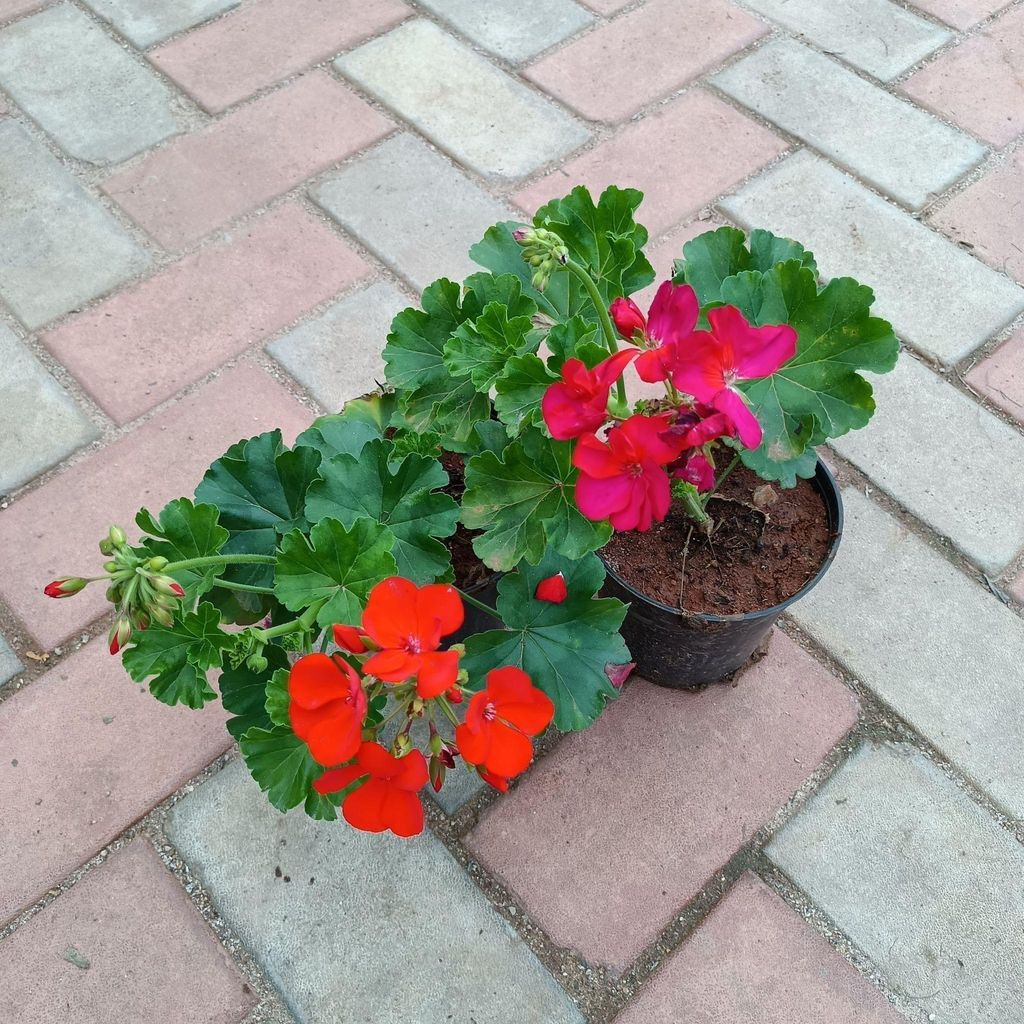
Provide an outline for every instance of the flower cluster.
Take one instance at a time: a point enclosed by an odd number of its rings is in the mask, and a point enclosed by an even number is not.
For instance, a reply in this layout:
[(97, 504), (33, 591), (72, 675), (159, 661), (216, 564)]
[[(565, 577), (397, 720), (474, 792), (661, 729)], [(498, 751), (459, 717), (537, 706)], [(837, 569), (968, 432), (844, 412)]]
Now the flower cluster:
[[(383, 580), (371, 590), (359, 627), (339, 625), (332, 628), (338, 652), (308, 654), (294, 662), (288, 677), (289, 717), (293, 732), (306, 744), (313, 759), (327, 769), (313, 785), (321, 795), (344, 793), (341, 808), (344, 819), (359, 830), (413, 836), (423, 830), (423, 809), (417, 794), (429, 781), (438, 792), (459, 756), (495, 788), (505, 791), (510, 780), (525, 771), (533, 759), (532, 739), (549, 725), (555, 712), (552, 702), (519, 667), (498, 668), (487, 674), (485, 687), (469, 698), (462, 723), (453, 707), (463, 703), (466, 674), (460, 670), (461, 646), (441, 650), (443, 639), (459, 630), (465, 617), (461, 593), (449, 584), (417, 585), (397, 575)], [(560, 575), (541, 581), (535, 597), (558, 603), (565, 599), (565, 582)], [(417, 721), (427, 722), (426, 750), (416, 748), (412, 734)], [(389, 715), (370, 715), (377, 702), (395, 705)], [(397, 723), (395, 736), (385, 745), (388, 724)], [(454, 729), (450, 739), (442, 733), (446, 726)]]
[[(762, 429), (738, 387), (739, 383), (772, 375), (796, 353), (797, 334), (789, 325), (753, 327), (736, 307), (720, 306), (707, 310), (708, 330), (697, 330), (701, 309), (693, 288), (666, 281), (660, 286), (646, 318), (632, 299), (616, 298), (608, 312), (619, 333), (633, 348), (617, 351), (589, 369), (579, 358), (565, 360), (559, 381), (548, 386), (540, 407), (549, 432), (557, 440), (576, 440), (572, 461), (580, 471), (575, 497), (580, 511), (592, 521), (608, 520), (616, 530), (647, 530), (667, 516), (672, 498), (672, 478), (691, 486), (697, 495), (710, 493), (716, 486), (715, 448), (718, 442), (755, 449), (762, 441)], [(646, 404), (645, 412), (625, 416), (608, 410), (611, 390), (631, 362), (642, 381), (665, 384), (666, 399)]]

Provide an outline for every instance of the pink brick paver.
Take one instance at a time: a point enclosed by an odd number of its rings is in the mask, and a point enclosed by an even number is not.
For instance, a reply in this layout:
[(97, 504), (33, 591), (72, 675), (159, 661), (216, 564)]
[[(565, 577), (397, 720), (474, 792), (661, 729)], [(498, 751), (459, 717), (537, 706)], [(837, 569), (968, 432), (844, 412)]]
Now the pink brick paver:
[(0, 0), (0, 23), (28, 13), (37, 10), (46, 5), (50, 0)]
[(1024, 150), (1018, 150), (1012, 157), (957, 195), (929, 219), (952, 239), (969, 243), (973, 255), (1024, 283), (1024, 249), (1020, 241), (1024, 236)]
[(281, 330), (311, 308), (355, 283), (370, 272), (366, 263), (327, 226), (296, 205), (289, 203), (232, 231), (224, 241), (205, 247), (132, 289), (123, 291), (43, 337), (48, 348), (72, 371), (101, 406), (120, 424), (131, 420), (257, 342)]
[(637, 216), (653, 236), (662, 234), (731, 189), (789, 148), (787, 142), (701, 89), (681, 96), (638, 122), (626, 126), (618, 134), (514, 195), (514, 202), (530, 214), (552, 198), (565, 194), (578, 184), (586, 185), (596, 197), (609, 184), (637, 187), (646, 194)]
[[(547, 92), (566, 103), (588, 119), (613, 123), (623, 121), (647, 104), (678, 89), (766, 33), (768, 26), (726, 0), (653, 0), (544, 57), (526, 71), (526, 75)], [(623, 59), (627, 54), (644, 54), (640, 60)]]
[(102, 639), (95, 639), (31, 685), (0, 705), (0, 835), (17, 836), (17, 842), (0, 842), (0, 923), (43, 894), (46, 890), (97, 853), (107, 843), (226, 750), (232, 743), (224, 725), (227, 716), (217, 704), (200, 712), (162, 705), (125, 675), (120, 659), (110, 656)]
[(93, 587), (71, 599), (49, 600), (41, 590), (50, 579), (76, 571), (91, 574), (103, 563), (96, 545), (112, 522), (131, 528), (134, 514), (142, 504), (156, 511), (174, 497), (192, 494), (207, 466), (237, 440), (279, 426), (290, 440), (309, 423), (313, 415), (262, 370), (241, 363), (115, 443), (76, 464), (41, 487), (16, 500), (0, 514), (0, 548), (4, 553), (4, 571), (0, 576), (0, 594), (22, 618), (38, 642), (47, 649), (80, 630), (109, 608), (101, 588)]
[(1024, 329), (1013, 335), (993, 352), (969, 371), (966, 378), (969, 383), (992, 402), (1024, 424)]
[(1024, 8), (1019, 7), (999, 17), (975, 36), (968, 39), (910, 77), (903, 85), (903, 91), (912, 98), (997, 147), (1005, 146), (1024, 130)]
[(786, 636), (776, 632), (769, 655), (743, 674), (735, 686), (716, 686), (698, 694), (662, 689), (637, 679), (588, 731), (570, 736), (536, 766), (513, 793), (493, 806), (467, 838), (468, 848), (520, 896), (528, 912), (558, 944), (577, 950), (585, 959), (624, 968), (791, 795), (856, 721), (857, 703), (844, 686)]
[(899, 1024), (906, 1021), (879, 992), (756, 877), (748, 873), (741, 876), (703, 924), (642, 989), (638, 997), (616, 1020), (616, 1024), (747, 1024)]
[(275, 92), (229, 114), (199, 132), (179, 138), (126, 171), (110, 176), (103, 185), (104, 190), (163, 247), (177, 250), (382, 138), (393, 128), (389, 121), (325, 71), (315, 71)]
[(282, 79), (322, 61), (396, 25), (412, 12), (397, 0), (260, 0), (242, 6), (226, 16), (148, 53), (153, 63), (196, 99), (207, 110), (215, 113)]
[(915, 7), (961, 30), (969, 28), (1007, 6), (1009, 0), (914, 0)]
[(1017, 601), (1024, 604), (1024, 570), (1010, 582), (1006, 588), (1011, 595)]
[[(56, 902), (38, 914), (0, 945), (4, 981), (0, 988), (0, 1020), (7, 1024), (56, 1024), (59, 1020), (79, 1024), (142, 1024), (145, 1020), (167, 1024), (238, 1024), (256, 1003), (244, 979), (147, 841), (139, 838), (114, 854)], [(65, 958), (70, 947), (89, 962), (88, 968), (78, 967)]]

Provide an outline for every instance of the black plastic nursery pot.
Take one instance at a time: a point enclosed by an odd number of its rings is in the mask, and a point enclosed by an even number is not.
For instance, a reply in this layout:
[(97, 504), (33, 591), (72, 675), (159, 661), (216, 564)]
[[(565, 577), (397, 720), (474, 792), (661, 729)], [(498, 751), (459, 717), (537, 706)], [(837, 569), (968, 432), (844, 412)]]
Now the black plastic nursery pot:
[(636, 665), (636, 674), (661, 686), (680, 689), (696, 689), (722, 680), (744, 665), (765, 640), (780, 615), (790, 606), (812, 590), (825, 575), (836, 555), (843, 530), (843, 511), (839, 486), (820, 458), (812, 482), (824, 501), (831, 538), (828, 552), (816, 574), (795, 594), (786, 601), (762, 610), (733, 615), (691, 614), (649, 598), (623, 579), (606, 563), (607, 578), (602, 594), (630, 603), (621, 631)]

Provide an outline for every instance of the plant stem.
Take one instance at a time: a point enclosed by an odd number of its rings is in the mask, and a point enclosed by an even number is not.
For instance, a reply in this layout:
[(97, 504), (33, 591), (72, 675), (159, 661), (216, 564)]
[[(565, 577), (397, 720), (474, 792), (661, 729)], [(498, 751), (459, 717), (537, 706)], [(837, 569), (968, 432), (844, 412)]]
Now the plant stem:
[(720, 488), (722, 484), (740, 462), (740, 457), (737, 453), (728, 465), (718, 478), (713, 488), (702, 497), (702, 506), (705, 507), (710, 499)]
[(330, 598), (325, 597), (311, 604), (298, 619), (263, 630), (258, 631), (257, 635), (265, 643), (276, 637), (298, 632), (308, 632), (315, 620), (317, 615)]
[(238, 591), (271, 595), (274, 593), (273, 589), (260, 586), (238, 583), (217, 578), (213, 581), (215, 586), (220, 588)]
[(500, 622), (503, 621), (497, 610), (478, 600), (459, 588), (456, 588), (464, 601), (481, 611), (482, 611)]
[(238, 554), (236, 555), (220, 555), (206, 556), (169, 563), (163, 571), (169, 574), (178, 571), (215, 565), (242, 564), (276, 564), (276, 556), (249, 554)]
[[(609, 312), (602, 297), (595, 281), (583, 266), (568, 258), (564, 266), (582, 283), (597, 311), (607, 347), (612, 355), (618, 351), (618, 347), (615, 328), (611, 320)], [(625, 406), (626, 396), (624, 382), (620, 376), (616, 386), (617, 399)]]
[(460, 723), (458, 719), (445, 696), (442, 695), (437, 698), (437, 702), (448, 719), (453, 726), (458, 727)]
[(703, 527), (711, 520), (705, 509), (703, 501), (694, 493), (688, 489), (677, 496), (682, 502), (687, 513), (697, 524)]

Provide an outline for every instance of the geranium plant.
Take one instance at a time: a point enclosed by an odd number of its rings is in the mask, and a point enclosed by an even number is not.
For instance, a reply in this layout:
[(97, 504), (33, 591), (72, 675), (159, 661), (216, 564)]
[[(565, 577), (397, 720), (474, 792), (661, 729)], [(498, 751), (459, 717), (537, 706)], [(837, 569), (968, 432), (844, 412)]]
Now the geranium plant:
[[(662, 283), (646, 316), (629, 297), (655, 280), (643, 250), (648, 234), (633, 218), (641, 193), (609, 187), (597, 202), (579, 188), (539, 210), (532, 225), (496, 224), (470, 252), (484, 270), (460, 284), (442, 278), (425, 289), (420, 305), (396, 316), (384, 350), (388, 379), (380, 391), (317, 421), (288, 447), (277, 430), (237, 443), (210, 467), (192, 497), (174, 500), (158, 513), (138, 512), (139, 542), (115, 526), (99, 545), (108, 560), (100, 577), (64, 577), (45, 588), (51, 597), (67, 597), (100, 580), (117, 611), (108, 642), (131, 676), (164, 702), (199, 708), (219, 695), (248, 768), (275, 806), (332, 820), (339, 811), (356, 828), (412, 836), (424, 827), (420, 789), (440, 789), (451, 770), (472, 770), (501, 791), (530, 765), (534, 738), (552, 723), (562, 731), (585, 728), (617, 694), (633, 664), (619, 632), (627, 607), (599, 594), (606, 576), (598, 552), (616, 531), (647, 531), (676, 505), (707, 535), (716, 530), (708, 499), (738, 463), (785, 488), (815, 472), (817, 444), (866, 423), (874, 409), (870, 386), (859, 372), (891, 369), (898, 347), (889, 325), (869, 315), (871, 291), (845, 277), (819, 286), (813, 255), (791, 240), (724, 227), (687, 242), (672, 281)], [(624, 383), (627, 370), (662, 391), (630, 403)]]

